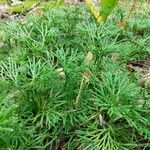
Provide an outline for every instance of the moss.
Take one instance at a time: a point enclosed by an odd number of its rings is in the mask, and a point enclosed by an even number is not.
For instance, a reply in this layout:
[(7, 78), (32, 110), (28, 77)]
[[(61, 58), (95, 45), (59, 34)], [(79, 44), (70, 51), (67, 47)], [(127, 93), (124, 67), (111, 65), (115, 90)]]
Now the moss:
[(40, 7), (45, 11), (55, 7), (60, 7), (64, 5), (63, 1), (61, 0), (62, 1), (52, 2), (42, 2), (40, 3)]
[(25, 12), (31, 8), (31, 7), (39, 1), (35, 0), (29, 0), (24, 2), (23, 2), (20, 4), (15, 5), (10, 8), (9, 11), (11, 13), (18, 13)]
[(53, 7), (54, 5), (54, 3), (42, 2), (41, 4), (40, 2), (40, 6), (43, 10), (47, 10)]
[(3, 4), (11, 2), (11, 0), (0, 0), (0, 4)]
[[(8, 11), (8, 12), (13, 13), (23, 13), (29, 10), (34, 4), (39, 3), (40, 7), (44, 10), (49, 10), (51, 8), (55, 7), (59, 7), (63, 5), (63, 3), (64, 5), (63, 0), (59, 0), (51, 2), (47, 2), (44, 0), (45, 1), (37, 0), (26, 0), (26, 1), (16, 5), (12, 6), (11, 7)], [(7, 0), (0, 0), (0, 2), (3, 1), (9, 1)]]

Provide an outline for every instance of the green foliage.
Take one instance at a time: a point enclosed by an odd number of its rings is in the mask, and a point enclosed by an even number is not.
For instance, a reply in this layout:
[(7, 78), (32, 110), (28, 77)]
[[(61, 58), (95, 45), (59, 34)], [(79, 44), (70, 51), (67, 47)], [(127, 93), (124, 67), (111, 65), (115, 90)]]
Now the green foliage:
[[(83, 7), (79, 8), (68, 7), (68, 8), (52, 9), (41, 16), (29, 16), (26, 23), (24, 24), (18, 20), (10, 22), (7, 21), (0, 24), (0, 35), (3, 35), (1, 41), (5, 44), (1, 47), (0, 68), (0, 147), (3, 149), (21, 150), (32, 149), (55, 149), (56, 147), (68, 150), (76, 149), (103, 150), (124, 150), (141, 148), (142, 149), (150, 147), (150, 133), (149, 129), (150, 125), (150, 103), (149, 90), (144, 88), (140, 87), (136, 78), (133, 74), (129, 77), (126, 67), (126, 61), (134, 59), (143, 59), (149, 55), (149, 24), (145, 21), (148, 16), (140, 15), (135, 23), (132, 19), (128, 19), (128, 24), (126, 30), (122, 31), (113, 23), (120, 19), (118, 16), (101, 25), (95, 23), (92, 18)], [(78, 94), (83, 73), (88, 68), (92, 73), (88, 81), (83, 86), (80, 97), (80, 106), (76, 108), (75, 103)], [(94, 56), (92, 61), (88, 63), (84, 63), (86, 55), (90, 50)], [(112, 58), (113, 53), (119, 54), (119, 58), (117, 61)], [(138, 33), (142, 30), (142, 34)]]
[(91, 0), (85, 0), (85, 2), (89, 7), (92, 13), (95, 17), (97, 21), (98, 23), (99, 21), (99, 23), (104, 21), (105, 22), (107, 18), (111, 13), (112, 11), (118, 3), (118, 0), (104, 0), (100, 1), (100, 10), (97, 10), (97, 9), (93, 1)]
[(100, 11), (101, 9), (101, 13), (100, 13), (103, 20), (106, 21), (106, 20), (108, 16), (109, 14), (110, 16), (110, 14), (114, 8), (117, 4), (119, 0), (102, 0), (101, 7)]
[(12, 1), (10, 0), (0, 0), (0, 4), (4, 4)]

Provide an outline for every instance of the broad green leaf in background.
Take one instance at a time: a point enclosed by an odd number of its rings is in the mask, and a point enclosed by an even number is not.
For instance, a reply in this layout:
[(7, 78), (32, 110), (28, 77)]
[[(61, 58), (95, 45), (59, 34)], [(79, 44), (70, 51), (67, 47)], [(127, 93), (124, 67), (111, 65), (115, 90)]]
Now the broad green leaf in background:
[(93, 0), (85, 0), (86, 4), (88, 5), (91, 10), (92, 14), (94, 15), (98, 23), (99, 22), (106, 21), (108, 16), (109, 16), (112, 11), (117, 4), (119, 0), (103, 0), (101, 1), (101, 5), (100, 8), (101, 6), (100, 12), (98, 11), (96, 7), (92, 1)]
[(101, 5), (101, 16), (103, 21), (106, 21), (107, 18), (110, 14), (114, 8), (117, 4), (119, 0), (102, 0)]
[(85, 0), (86, 5), (87, 4), (95, 18), (96, 18), (97, 22), (101, 22), (102, 21), (102, 17), (100, 15), (99, 10), (97, 10), (97, 9), (92, 1), (93, 0)]

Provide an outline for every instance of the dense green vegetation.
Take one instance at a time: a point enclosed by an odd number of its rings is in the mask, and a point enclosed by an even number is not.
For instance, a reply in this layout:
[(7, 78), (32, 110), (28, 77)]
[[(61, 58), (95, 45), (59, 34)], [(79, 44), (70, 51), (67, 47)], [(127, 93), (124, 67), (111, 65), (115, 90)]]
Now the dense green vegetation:
[(150, 148), (150, 101), (149, 88), (140, 86), (139, 79), (139, 75), (137, 72), (129, 73), (126, 66), (126, 62), (130, 60), (144, 60), (148, 58), (150, 53), (150, 24), (148, 20), (148, 11), (143, 12), (127, 19), (126, 25), (124, 31), (115, 25), (120, 19), (120, 10), (116, 10), (114, 17), (110, 17), (105, 24), (100, 24), (96, 23), (94, 18), (89, 14), (85, 8), (71, 7), (65, 8), (53, 9), (39, 16), (30, 15), (26, 21), (19, 20), (11, 21), (4, 21), (0, 23), (0, 40), (1, 42), (0, 53), (0, 145), (1, 149), (17, 150), (40, 149), (47, 149), (84, 150), (122, 150)]

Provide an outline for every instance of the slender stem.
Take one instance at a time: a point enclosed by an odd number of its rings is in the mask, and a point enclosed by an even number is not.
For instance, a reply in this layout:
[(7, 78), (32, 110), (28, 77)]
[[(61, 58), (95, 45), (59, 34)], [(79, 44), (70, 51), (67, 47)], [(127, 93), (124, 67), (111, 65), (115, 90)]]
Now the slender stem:
[(84, 81), (84, 77), (82, 75), (82, 77), (79, 90), (78, 94), (76, 98), (75, 105), (78, 106), (79, 106), (80, 102), (80, 100), (79, 102), (81, 94), (83, 87)]

